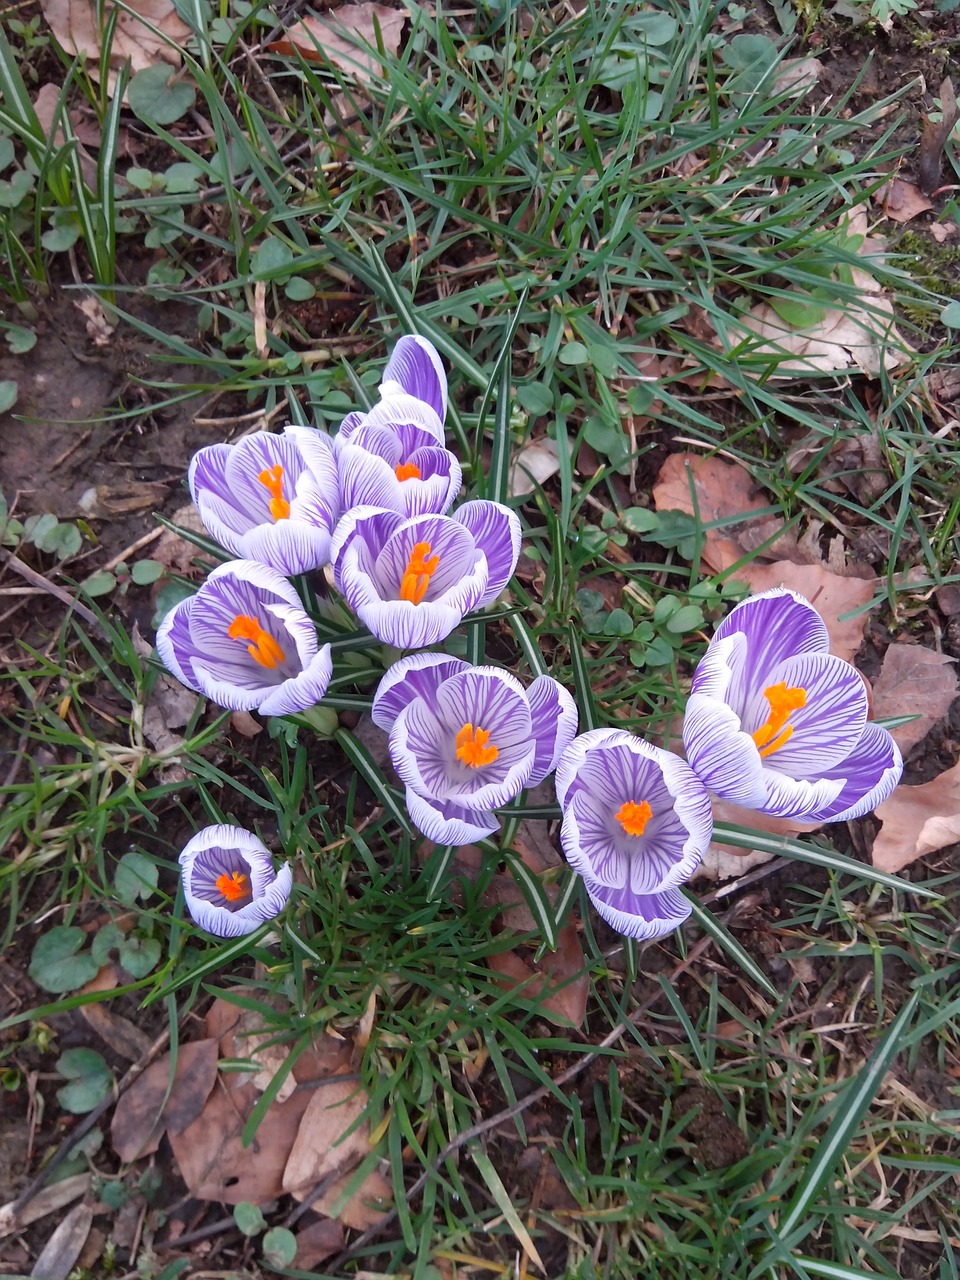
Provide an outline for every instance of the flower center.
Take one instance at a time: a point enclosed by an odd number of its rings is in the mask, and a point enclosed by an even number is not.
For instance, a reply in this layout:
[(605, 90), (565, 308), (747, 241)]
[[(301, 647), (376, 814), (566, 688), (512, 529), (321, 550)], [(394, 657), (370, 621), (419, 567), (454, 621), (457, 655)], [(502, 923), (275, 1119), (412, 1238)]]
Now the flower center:
[(421, 479), (422, 474), (418, 466), (411, 462), (407, 462), (398, 464), (395, 469), (395, 473), (398, 479), (402, 482), (412, 478)]
[(471, 768), (478, 768), (493, 763), (498, 757), (499, 751), (496, 745), (488, 745), (491, 733), (468, 722), (463, 725), (456, 738), (456, 758)]
[(439, 567), (440, 559), (438, 555), (430, 557), (431, 547), (430, 542), (418, 542), (414, 546), (401, 581), (399, 593), (399, 599), (417, 604), (423, 600), (432, 576)]
[(248, 877), (241, 872), (235, 871), (231, 873), (223, 873), (215, 880), (216, 888), (227, 901), (233, 903), (253, 896)]
[(765, 723), (755, 730), (751, 735), (762, 757), (768, 756), (783, 747), (793, 734), (793, 727), (787, 723), (792, 712), (805, 707), (807, 700), (807, 691), (801, 687), (788, 687), (784, 681), (764, 689), (764, 695), (770, 706), (770, 712)]
[(637, 803), (629, 801), (621, 805), (615, 816), (625, 833), (632, 836), (641, 836), (653, 815), (652, 809), (649, 803), (645, 801)]
[(270, 513), (275, 522), (290, 517), (290, 505), (283, 495), (283, 468), (281, 464), (277, 463), (259, 473), (258, 478), (271, 495), (269, 506)]
[(285, 661), (286, 655), (279, 643), (261, 626), (258, 618), (242, 615), (238, 615), (231, 624), (227, 632), (229, 639), (250, 641), (248, 652), (257, 663), (267, 669), (274, 669)]

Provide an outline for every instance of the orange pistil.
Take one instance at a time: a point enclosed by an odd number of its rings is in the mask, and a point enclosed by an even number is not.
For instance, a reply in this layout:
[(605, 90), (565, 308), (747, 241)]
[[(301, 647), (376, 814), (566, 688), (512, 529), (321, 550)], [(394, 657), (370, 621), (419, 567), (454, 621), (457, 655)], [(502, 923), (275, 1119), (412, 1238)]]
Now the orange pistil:
[(278, 463), (260, 472), (258, 478), (271, 495), (269, 506), (270, 513), (275, 522), (290, 517), (290, 505), (283, 495), (283, 466)]
[(807, 691), (801, 687), (788, 687), (784, 681), (764, 689), (764, 695), (770, 706), (770, 713), (766, 722), (751, 735), (763, 758), (782, 748), (793, 734), (793, 727), (787, 723), (790, 715), (796, 710), (803, 708), (807, 701)]
[(395, 473), (399, 481), (403, 482), (412, 478), (421, 479), (422, 474), (419, 468), (416, 464), (409, 462), (398, 464), (395, 468)]
[(475, 727), (470, 723), (465, 723), (457, 734), (456, 743), (456, 758), (471, 768), (478, 768), (492, 763), (498, 758), (499, 750), (495, 745), (488, 745), (491, 732)]
[(615, 817), (627, 835), (641, 836), (653, 815), (652, 809), (649, 803), (645, 801), (637, 803), (630, 801), (623, 804), (617, 812)]
[(440, 556), (430, 556), (431, 546), (430, 542), (418, 542), (414, 546), (400, 584), (399, 599), (416, 604), (421, 603), (429, 586), (431, 578), (440, 565)]
[(252, 641), (248, 646), (248, 652), (257, 663), (267, 669), (274, 669), (284, 662), (286, 655), (279, 643), (260, 624), (258, 618), (242, 615), (238, 615), (231, 624), (227, 633), (230, 639)]
[(215, 883), (217, 889), (227, 902), (234, 903), (253, 897), (248, 877), (239, 871), (220, 874)]

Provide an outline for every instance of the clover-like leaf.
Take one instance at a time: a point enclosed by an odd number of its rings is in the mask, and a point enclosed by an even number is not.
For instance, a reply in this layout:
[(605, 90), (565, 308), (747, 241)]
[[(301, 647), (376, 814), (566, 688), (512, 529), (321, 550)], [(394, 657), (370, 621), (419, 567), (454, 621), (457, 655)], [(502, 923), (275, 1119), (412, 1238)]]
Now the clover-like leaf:
[(118, 864), (115, 876), (114, 887), (118, 899), (126, 906), (133, 906), (138, 898), (148, 899), (156, 889), (158, 882), (158, 870), (156, 865), (148, 856), (136, 851), (131, 851), (123, 856)]
[(114, 1083), (113, 1076), (103, 1057), (95, 1051), (85, 1048), (76, 1048), (65, 1051), (57, 1061), (57, 1071), (70, 1082), (57, 1091), (57, 1098), (64, 1110), (77, 1114), (84, 1114), (92, 1110), (110, 1094)]
[(128, 99), (130, 107), (139, 118), (149, 124), (170, 124), (182, 118), (193, 106), (196, 95), (195, 87), (187, 81), (178, 78), (166, 63), (158, 63), (139, 72), (132, 77), (128, 86)]
[(34, 982), (48, 992), (60, 994), (78, 989), (97, 975), (99, 967), (94, 957), (88, 953), (80, 954), (86, 940), (86, 934), (77, 926), (58, 925), (43, 934), (38, 940), (34, 948), (28, 973)]

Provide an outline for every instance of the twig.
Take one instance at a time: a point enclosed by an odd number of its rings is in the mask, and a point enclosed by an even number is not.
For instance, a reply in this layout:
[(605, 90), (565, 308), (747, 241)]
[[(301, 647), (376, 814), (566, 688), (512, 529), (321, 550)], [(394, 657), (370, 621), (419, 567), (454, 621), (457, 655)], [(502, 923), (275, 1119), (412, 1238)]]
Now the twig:
[(95, 614), (68, 592), (50, 581), (33, 569), (12, 552), (4, 552), (4, 560), (7, 565), (27, 581), (53, 596), (70, 609), (74, 611), (90, 625), (99, 627), (100, 623)]
[(132, 544), (119, 553), (101, 567), (100, 572), (110, 572), (123, 562), (131, 555), (145, 548), (161, 537), (165, 529), (161, 526), (144, 535)]

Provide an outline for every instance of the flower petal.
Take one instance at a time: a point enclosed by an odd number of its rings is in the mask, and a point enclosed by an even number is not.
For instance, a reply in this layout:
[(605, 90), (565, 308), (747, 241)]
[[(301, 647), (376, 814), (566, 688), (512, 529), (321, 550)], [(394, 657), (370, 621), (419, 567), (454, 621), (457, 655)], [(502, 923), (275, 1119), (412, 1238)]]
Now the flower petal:
[(847, 758), (825, 772), (824, 780), (842, 780), (842, 786), (832, 802), (815, 811), (809, 820), (819, 822), (847, 821), (860, 817), (874, 809), (890, 795), (898, 784), (902, 775), (903, 763), (899, 748), (889, 732), (877, 724), (867, 723), (860, 741)]
[(369, 507), (358, 507), (344, 513), (333, 532), (330, 554), (334, 569), (335, 583), (337, 590), (343, 593), (340, 577), (342, 561), (346, 551), (358, 538), (368, 550), (363, 560), (368, 567), (366, 572), (371, 572), (377, 554), (392, 533), (401, 528), (405, 522), (404, 517), (397, 512)]
[(161, 662), (183, 684), (196, 690), (197, 684), (192, 660), (193, 656), (189, 623), (195, 595), (178, 602), (163, 618), (157, 631), (155, 646)]
[(245, 559), (256, 560), (277, 570), (286, 576), (295, 576), (321, 567), (329, 561), (330, 531), (327, 527), (307, 524), (293, 519), (284, 519), (275, 523), (259, 525), (240, 536), (236, 550)]
[(447, 405), (447, 378), (439, 355), (433, 344), (418, 335), (404, 335), (398, 340), (384, 370), (380, 387), (381, 396), (386, 398), (399, 392), (413, 395), (430, 405), (442, 422), (445, 418)]
[(415, 698), (422, 698), (427, 705), (435, 704), (437, 690), (444, 680), (457, 673), (469, 669), (470, 664), (461, 659), (442, 654), (428, 653), (413, 653), (393, 664), (381, 679), (373, 699), (371, 718), (380, 728), (389, 733), (400, 711)]
[(663, 937), (682, 925), (691, 914), (691, 905), (677, 888), (653, 895), (636, 895), (627, 890), (612, 889), (584, 879), (584, 886), (593, 905), (604, 920), (621, 935), (642, 940), (651, 940)]
[(437, 844), (456, 846), (473, 843), (499, 830), (500, 821), (492, 811), (468, 809), (449, 802), (439, 802), (422, 796), (408, 788), (406, 792), (406, 805), (408, 814), (415, 827)]
[(757, 808), (762, 804), (767, 794), (761, 757), (754, 741), (741, 727), (739, 717), (727, 703), (707, 694), (691, 694), (684, 713), (683, 739), (688, 764), (706, 788), (722, 798), (747, 808)]
[[(201, 927), (218, 936), (234, 937), (253, 932), (263, 923), (277, 915), (286, 903), (292, 888), (292, 871), (288, 864), (275, 874), (268, 851), (252, 833), (238, 827), (215, 825), (196, 834), (182, 850), (179, 858), (185, 901), (192, 917)], [(220, 874), (241, 873), (249, 877), (251, 901), (242, 907), (231, 906), (220, 893), (216, 882)]]
[(482, 597), (474, 607), (483, 608), (497, 598), (506, 586), (514, 572), (519, 558), (522, 534), (520, 520), (514, 512), (502, 504), (483, 500), (475, 500), (464, 504), (453, 514), (453, 519), (459, 521), (472, 534), (477, 546), (486, 558), (488, 567), (488, 581)]
[(436, 445), (444, 446), (444, 421), (430, 404), (412, 395), (398, 393), (381, 400), (366, 414), (358, 426), (373, 428), (388, 428), (413, 427), (425, 432)]
[(577, 781), (584, 763), (593, 747), (603, 742), (620, 739), (626, 732), (613, 728), (604, 728), (584, 732), (574, 739), (561, 754), (556, 766), (555, 787), (558, 801), (562, 807), (567, 803), (571, 789)]
[(576, 704), (569, 691), (551, 677), (541, 676), (533, 681), (527, 691), (527, 699), (530, 707), (532, 732), (535, 744), (534, 768), (526, 784), (530, 789), (543, 781), (556, 766), (558, 759), (574, 739), (579, 721)]
[(271, 691), (258, 706), (262, 715), (283, 716), (305, 710), (319, 702), (327, 692), (333, 669), (331, 645), (327, 644), (322, 646), (311, 663), (294, 678), (288, 679)]

